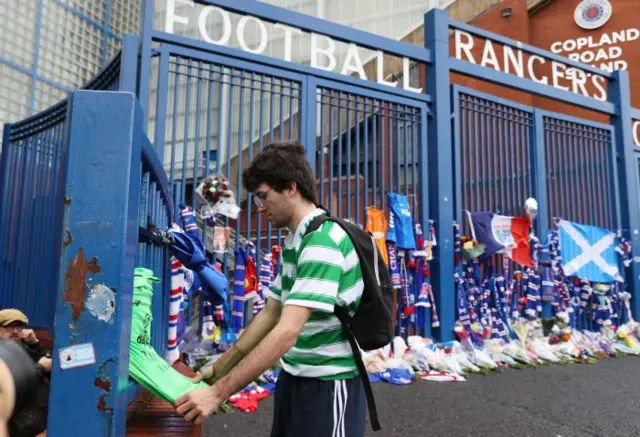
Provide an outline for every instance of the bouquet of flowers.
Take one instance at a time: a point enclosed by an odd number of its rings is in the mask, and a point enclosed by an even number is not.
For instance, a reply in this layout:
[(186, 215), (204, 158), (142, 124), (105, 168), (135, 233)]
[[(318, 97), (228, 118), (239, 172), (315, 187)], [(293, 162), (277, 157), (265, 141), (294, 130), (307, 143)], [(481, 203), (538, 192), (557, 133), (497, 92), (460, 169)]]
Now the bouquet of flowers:
[(468, 366), (468, 363), (476, 367), (470, 367), (475, 371), (486, 375), (493, 370), (499, 371), (498, 366), (485, 351), (474, 346), (471, 340), (468, 332), (464, 326), (458, 321), (456, 324), (454, 331), (459, 340), (454, 347), (454, 351), (458, 356), (458, 361)]
[(631, 355), (640, 355), (640, 344), (631, 331), (628, 327), (624, 326), (618, 329), (617, 334), (617, 341), (613, 346), (619, 351)]
[(480, 243), (476, 240), (470, 239), (469, 237), (463, 236), (461, 239), (461, 243), (462, 249), (461, 249), (463, 260), (467, 261), (478, 258), (483, 254), (485, 249), (485, 245)]
[(218, 175), (209, 175), (197, 186), (196, 193), (200, 202), (197, 202), (206, 210), (201, 212), (204, 217), (208, 218), (218, 214), (226, 216), (233, 219), (237, 219), (240, 209), (236, 204), (234, 199), (235, 195), (232, 185), (224, 176)]

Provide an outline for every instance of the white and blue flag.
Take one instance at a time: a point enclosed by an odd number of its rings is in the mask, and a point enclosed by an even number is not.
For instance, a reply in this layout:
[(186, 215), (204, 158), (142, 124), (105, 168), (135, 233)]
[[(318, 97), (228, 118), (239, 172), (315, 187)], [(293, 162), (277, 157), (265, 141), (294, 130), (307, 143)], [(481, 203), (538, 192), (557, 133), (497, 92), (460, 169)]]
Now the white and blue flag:
[(558, 224), (559, 237), (562, 266), (565, 276), (570, 277), (575, 276), (583, 280), (599, 283), (625, 282), (621, 275), (620, 256), (616, 250), (617, 244), (617, 238), (615, 233), (598, 227), (578, 224), (569, 221), (561, 220)]

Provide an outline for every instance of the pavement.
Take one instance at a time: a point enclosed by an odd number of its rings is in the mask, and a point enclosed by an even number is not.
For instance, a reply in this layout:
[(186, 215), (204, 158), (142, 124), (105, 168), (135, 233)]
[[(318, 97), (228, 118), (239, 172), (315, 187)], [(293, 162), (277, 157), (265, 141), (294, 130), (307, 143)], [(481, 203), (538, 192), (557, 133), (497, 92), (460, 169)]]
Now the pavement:
[[(501, 374), (493, 373), (487, 376), (471, 375), (466, 382), (448, 382), (444, 383), (417, 381), (407, 386), (395, 386), (382, 382), (373, 384), (382, 430), (374, 433), (368, 423), (366, 437), (405, 436), (424, 437), (581, 437), (585, 436), (612, 437), (640, 437), (640, 357), (626, 357), (618, 359), (608, 359), (592, 365), (584, 364), (544, 366), (522, 370), (507, 370)], [(269, 436), (273, 409), (273, 395), (259, 403), (259, 411), (255, 413), (243, 413), (238, 411), (210, 418), (205, 424), (203, 436), (238, 436), (247, 437)]]

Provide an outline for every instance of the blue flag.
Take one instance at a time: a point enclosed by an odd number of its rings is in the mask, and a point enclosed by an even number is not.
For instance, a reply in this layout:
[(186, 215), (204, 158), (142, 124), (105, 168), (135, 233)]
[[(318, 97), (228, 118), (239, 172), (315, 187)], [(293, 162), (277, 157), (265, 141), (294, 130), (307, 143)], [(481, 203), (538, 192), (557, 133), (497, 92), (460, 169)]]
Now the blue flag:
[(620, 273), (620, 258), (616, 249), (617, 245), (616, 234), (607, 230), (593, 226), (589, 226), (561, 220), (558, 225), (563, 270), (566, 277), (575, 277), (597, 283), (625, 282)]

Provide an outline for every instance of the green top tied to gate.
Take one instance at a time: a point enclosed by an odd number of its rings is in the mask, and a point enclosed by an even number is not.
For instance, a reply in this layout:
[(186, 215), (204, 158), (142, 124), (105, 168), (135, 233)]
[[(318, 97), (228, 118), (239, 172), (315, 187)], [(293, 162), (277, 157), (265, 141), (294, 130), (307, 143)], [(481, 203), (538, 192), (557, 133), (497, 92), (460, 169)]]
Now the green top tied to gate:
[(130, 362), (129, 373), (132, 378), (155, 395), (162, 399), (172, 403), (179, 397), (194, 389), (208, 386), (203, 383), (193, 384), (190, 379), (184, 376), (171, 367), (166, 361), (159, 356), (151, 344), (151, 335), (153, 284), (161, 281), (154, 276), (152, 271), (144, 268), (135, 268), (130, 352)]

